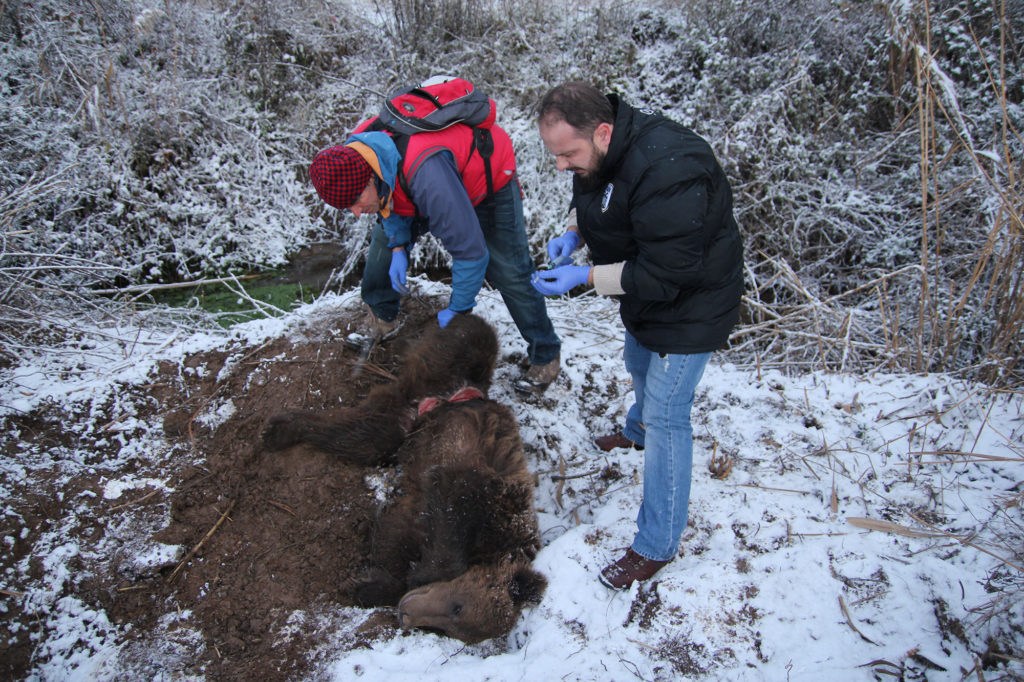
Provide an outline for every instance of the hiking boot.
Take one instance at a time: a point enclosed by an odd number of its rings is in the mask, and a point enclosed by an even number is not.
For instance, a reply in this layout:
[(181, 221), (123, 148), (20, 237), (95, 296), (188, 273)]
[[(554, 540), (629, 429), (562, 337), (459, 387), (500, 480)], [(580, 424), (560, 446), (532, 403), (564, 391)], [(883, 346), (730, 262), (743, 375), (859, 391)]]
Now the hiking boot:
[(401, 325), (398, 317), (390, 321), (384, 320), (378, 317), (369, 306), (366, 306), (366, 314), (362, 322), (362, 326), (366, 334), (378, 340), (388, 339), (396, 334)]
[(391, 321), (386, 321), (377, 317), (369, 306), (365, 306), (364, 316), (356, 323), (356, 330), (349, 333), (342, 341), (346, 347), (358, 351), (364, 360), (376, 345), (376, 344), (395, 335), (402, 325), (398, 317)]
[(644, 581), (650, 578), (669, 562), (647, 559), (634, 552), (630, 547), (622, 558), (604, 568), (599, 575), (599, 579), (602, 584), (611, 589), (620, 590), (627, 589), (634, 581)]
[(632, 448), (643, 451), (644, 446), (640, 445), (624, 436), (622, 432), (616, 432), (616, 433), (596, 438), (593, 442), (603, 451), (608, 452), (617, 448)]
[(552, 361), (543, 365), (530, 365), (527, 371), (523, 373), (515, 385), (515, 389), (522, 393), (542, 393), (557, 377), (560, 371), (560, 354)]

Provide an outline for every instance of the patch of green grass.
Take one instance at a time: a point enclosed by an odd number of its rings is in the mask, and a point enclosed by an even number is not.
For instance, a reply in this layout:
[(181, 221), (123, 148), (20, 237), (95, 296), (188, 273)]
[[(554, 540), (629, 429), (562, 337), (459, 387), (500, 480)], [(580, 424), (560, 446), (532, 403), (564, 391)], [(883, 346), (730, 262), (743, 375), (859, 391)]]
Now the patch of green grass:
[[(198, 307), (215, 315), (219, 324), (226, 328), (238, 323), (277, 315), (275, 308), (287, 311), (299, 304), (312, 302), (315, 291), (296, 282), (286, 282), (276, 273), (269, 273), (254, 279), (239, 280), (239, 284), (203, 284), (190, 288), (154, 292), (153, 297), (155, 301), (176, 307)], [(274, 307), (273, 308), (260, 306), (239, 293), (238, 286), (243, 287), (247, 297)]]

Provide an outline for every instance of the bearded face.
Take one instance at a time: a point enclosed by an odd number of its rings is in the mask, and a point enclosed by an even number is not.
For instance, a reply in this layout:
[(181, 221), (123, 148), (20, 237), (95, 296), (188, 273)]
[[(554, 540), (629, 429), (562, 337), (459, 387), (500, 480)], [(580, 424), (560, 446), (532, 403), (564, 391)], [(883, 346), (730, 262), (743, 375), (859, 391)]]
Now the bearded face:
[(599, 124), (591, 135), (582, 134), (563, 119), (551, 122), (541, 122), (539, 130), (542, 139), (549, 152), (554, 155), (557, 169), (574, 173), (585, 184), (594, 183), (605, 158), (610, 141), (612, 126), (606, 123)]

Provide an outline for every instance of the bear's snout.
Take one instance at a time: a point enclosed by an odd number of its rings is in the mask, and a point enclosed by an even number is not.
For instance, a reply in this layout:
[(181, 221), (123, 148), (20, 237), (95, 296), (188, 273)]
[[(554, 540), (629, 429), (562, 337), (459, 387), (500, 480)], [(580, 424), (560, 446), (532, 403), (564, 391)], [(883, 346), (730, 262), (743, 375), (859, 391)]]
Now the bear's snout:
[(409, 592), (403, 596), (398, 605), (398, 615), (399, 625), (406, 630), (414, 628), (428, 628), (446, 632), (451, 630), (453, 617), (458, 617), (459, 608), (454, 614), (450, 601), (450, 595), (446, 594), (447, 590), (439, 589), (442, 584), (433, 584), (419, 587)]
[(417, 594), (422, 592), (424, 588), (418, 588), (415, 590), (411, 591), (402, 597), (398, 605), (398, 618), (400, 627), (406, 631), (414, 627), (410, 614), (407, 608), (409, 601), (417, 596)]

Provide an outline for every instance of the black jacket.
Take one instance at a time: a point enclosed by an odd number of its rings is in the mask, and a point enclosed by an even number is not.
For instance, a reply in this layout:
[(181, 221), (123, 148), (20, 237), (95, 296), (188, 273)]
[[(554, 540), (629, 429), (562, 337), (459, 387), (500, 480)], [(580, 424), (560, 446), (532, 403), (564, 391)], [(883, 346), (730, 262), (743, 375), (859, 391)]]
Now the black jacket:
[(694, 132), (648, 109), (634, 109), (614, 95), (608, 95), (617, 113), (609, 149), (596, 176), (588, 180), (574, 177), (573, 199), (580, 231), (596, 265), (626, 262), (621, 279), (620, 313), (626, 329), (647, 349), (659, 353), (686, 354), (710, 352), (723, 346), (737, 321), (743, 288), (742, 245), (732, 210), (732, 193), (727, 179), (708, 144)]

